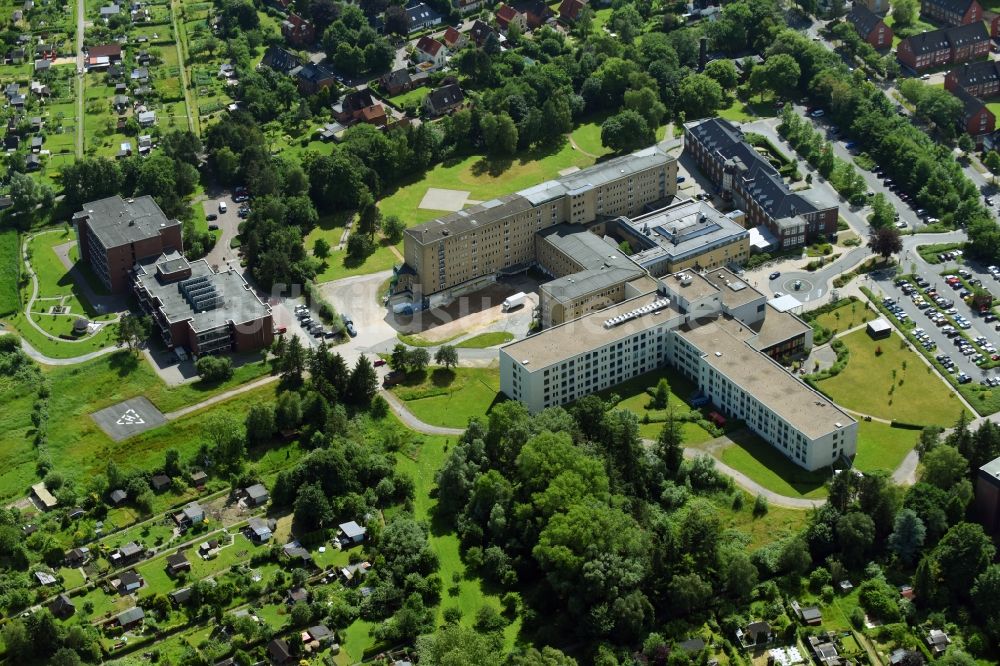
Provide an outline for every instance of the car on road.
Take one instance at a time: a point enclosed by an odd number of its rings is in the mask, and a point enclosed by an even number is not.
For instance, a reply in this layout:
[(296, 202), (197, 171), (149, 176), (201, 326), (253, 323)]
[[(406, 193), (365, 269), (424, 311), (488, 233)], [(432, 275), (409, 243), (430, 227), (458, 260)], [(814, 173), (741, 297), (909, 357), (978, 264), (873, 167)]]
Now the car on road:
[(381, 367), (386, 365), (386, 360), (381, 358), (377, 358), (373, 363), (373, 367)]
[(928, 80), (932, 77), (931, 76), (929, 73), (925, 73), (920, 76), (921, 81), (922, 80)]
[(283, 334), (287, 332), (287, 327), (285, 326), (280, 326), (275, 329), (275, 333), (278, 334)]
[(775, 280), (779, 278), (781, 274), (781, 273), (777, 271), (773, 272), (769, 275), (769, 280)]

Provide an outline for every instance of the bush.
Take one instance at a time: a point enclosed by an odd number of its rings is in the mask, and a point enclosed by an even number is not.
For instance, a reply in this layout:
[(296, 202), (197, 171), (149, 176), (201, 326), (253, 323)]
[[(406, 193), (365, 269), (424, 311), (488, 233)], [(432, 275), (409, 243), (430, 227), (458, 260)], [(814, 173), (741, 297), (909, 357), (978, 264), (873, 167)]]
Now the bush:
[(863, 610), (859, 607), (855, 607), (851, 612), (850, 617), (850, 624), (857, 630), (861, 630), (864, 625), (864, 619), (865, 615)]
[(196, 370), (203, 381), (208, 382), (219, 382), (227, 380), (232, 376), (233, 372), (231, 361), (228, 357), (208, 356), (203, 356), (196, 361)]

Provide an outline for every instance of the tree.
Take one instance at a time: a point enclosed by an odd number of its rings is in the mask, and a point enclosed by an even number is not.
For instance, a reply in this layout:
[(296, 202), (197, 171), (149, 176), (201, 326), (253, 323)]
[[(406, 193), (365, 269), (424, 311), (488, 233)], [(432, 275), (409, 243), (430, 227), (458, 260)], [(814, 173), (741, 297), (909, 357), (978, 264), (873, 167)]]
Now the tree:
[(10, 177), (9, 193), (12, 203), (13, 211), (19, 214), (24, 214), (34, 210), (39, 205), (51, 206), (53, 199), (53, 194), (51, 188), (38, 182), (28, 174), (13, 172)]
[(724, 90), (734, 90), (739, 82), (739, 75), (735, 64), (732, 60), (726, 59), (719, 59), (711, 61), (707, 64), (704, 70), (704, 74), (716, 80)]
[(399, 35), (405, 37), (409, 31), (409, 22), (407, 14), (404, 8), (400, 5), (390, 5), (386, 11), (385, 16), (384, 28), (387, 33)]
[(270, 441), (276, 431), (276, 411), (272, 403), (256, 403), (251, 406), (246, 418), (245, 425), (248, 440), (254, 445), (262, 445)]
[(215, 462), (220, 465), (234, 470), (239, 468), (245, 458), (246, 449), (245, 448), (246, 434), (242, 423), (234, 415), (219, 413), (213, 413), (207, 420), (204, 426), (204, 431), (209, 442)]
[(986, 155), (983, 162), (986, 167), (991, 173), (994, 184), (999, 173), (1000, 175), (1000, 154), (995, 150), (990, 150)]
[(284, 431), (293, 431), (298, 428), (302, 421), (303, 413), (301, 399), (299, 393), (292, 391), (284, 391), (279, 394), (277, 404), (275, 410), (275, 425), (276, 429)]
[(656, 453), (663, 465), (669, 477), (675, 478), (681, 467), (683, 460), (683, 436), (680, 423), (676, 417), (675, 411), (672, 407), (668, 407), (664, 424), (657, 438)]
[(297, 528), (307, 533), (322, 529), (332, 518), (332, 509), (319, 483), (305, 484), (299, 488), (294, 504), (294, 518)]
[(889, 538), (889, 547), (905, 564), (910, 565), (920, 553), (925, 540), (926, 528), (916, 513), (911, 509), (901, 509), (896, 516), (893, 531)]
[(624, 95), (624, 108), (636, 111), (643, 116), (649, 128), (654, 129), (659, 127), (667, 108), (661, 101), (658, 93), (650, 87), (644, 87), (638, 90), (627, 90)]
[(670, 388), (669, 384), (665, 378), (660, 378), (655, 389), (652, 400), (652, 406), (656, 409), (664, 409), (667, 407), (670, 395)]
[(409, 350), (403, 343), (397, 343), (393, 348), (388, 363), (393, 370), (401, 371), (405, 372), (408, 365), (409, 357), (408, 358)]
[(969, 467), (968, 462), (956, 448), (947, 444), (940, 444), (924, 456), (923, 460), (924, 470), (921, 480), (944, 490), (949, 490), (961, 479), (966, 477)]
[(362, 354), (359, 358), (351, 374), (348, 389), (348, 398), (351, 403), (359, 407), (367, 408), (378, 391), (378, 378), (373, 366), (366, 356)]
[(959, 135), (957, 143), (960, 150), (965, 154), (972, 153), (975, 149), (975, 144), (971, 136), (964, 132)]
[(946, 589), (957, 597), (968, 597), (978, 576), (983, 573), (992, 561), (996, 551), (991, 539), (978, 524), (963, 522), (952, 527), (944, 536), (935, 548), (932, 555), (937, 564)]
[(906, 27), (912, 25), (917, 15), (919, 6), (917, 0), (895, 0), (892, 4), (892, 16), (894, 21), (894, 25), (898, 27)]
[(329, 256), (331, 248), (329, 242), (322, 238), (317, 238), (313, 246), (313, 254), (320, 259), (324, 259)]
[(230, 378), (233, 374), (233, 370), (231, 360), (227, 357), (204, 355), (199, 358), (196, 362), (196, 369), (202, 380), (208, 383), (214, 383), (224, 381)]
[(627, 152), (652, 143), (655, 139), (654, 133), (642, 115), (633, 110), (625, 110), (604, 121), (601, 127), (601, 140), (603, 145), (617, 152)]
[(887, 259), (893, 255), (899, 253), (902, 249), (902, 240), (898, 229), (894, 226), (887, 226), (889, 227), (872, 228), (869, 235), (868, 246), (877, 254)]
[(871, 200), (872, 213), (870, 219), (870, 224), (874, 227), (879, 228), (893, 226), (895, 219), (895, 211), (885, 195), (879, 191)]
[(403, 234), (406, 228), (406, 224), (398, 216), (392, 215), (388, 215), (382, 217), (381, 229), (386, 238), (389, 243), (395, 244), (402, 240)]
[(491, 663), (502, 648), (496, 637), (489, 632), (482, 632), (457, 624), (448, 624), (433, 633), (417, 638), (417, 648), (419, 655), (419, 663), (429, 666), (449, 666), (453, 664), (482, 664)]
[(677, 93), (677, 102), (680, 110), (684, 111), (687, 118), (695, 119), (711, 115), (718, 109), (722, 107), (724, 98), (723, 89), (716, 80), (704, 74), (690, 74), (682, 80)]
[(151, 333), (152, 325), (152, 321), (149, 316), (138, 316), (130, 313), (122, 316), (118, 323), (116, 335), (116, 342), (118, 347), (127, 346), (132, 353), (138, 355), (138, 351), (142, 345)]
[(306, 352), (302, 345), (298, 336), (291, 336), (289, 341), (283, 354), (279, 361), (279, 367), (282, 380), (287, 386), (295, 388), (302, 385), (306, 362)]
[(979, 311), (984, 311), (992, 305), (993, 297), (990, 292), (980, 287), (974, 287), (972, 293), (971, 299), (971, 304), (974, 310)]
[(430, 361), (430, 353), (424, 348), (416, 348), (407, 352), (407, 365), (415, 372), (419, 373), (426, 369)]
[(458, 354), (456, 348), (451, 345), (441, 345), (435, 355), (435, 362), (439, 365), (444, 366), (447, 370), (458, 365)]
[(750, 82), (751, 89), (762, 94), (766, 90), (772, 90), (778, 97), (787, 98), (794, 96), (801, 76), (801, 72), (798, 62), (790, 55), (786, 53), (779, 53), (769, 57), (764, 63), (754, 68), (751, 73)]
[(875, 534), (875, 526), (870, 516), (860, 512), (852, 512), (843, 516), (837, 521), (836, 528), (839, 543), (848, 563), (861, 564), (864, 560), (865, 555), (874, 542)]

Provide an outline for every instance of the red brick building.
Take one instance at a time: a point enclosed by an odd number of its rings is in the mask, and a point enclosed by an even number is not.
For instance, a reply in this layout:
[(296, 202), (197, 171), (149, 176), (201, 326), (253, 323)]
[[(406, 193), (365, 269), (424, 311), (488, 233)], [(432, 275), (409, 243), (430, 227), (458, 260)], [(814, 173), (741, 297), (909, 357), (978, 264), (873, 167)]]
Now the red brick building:
[(983, 9), (977, 0), (921, 0), (921, 15), (947, 25), (956, 26), (964, 25), (983, 20)]
[(903, 39), (897, 47), (897, 58), (904, 64), (917, 71), (948, 64), (966, 62), (986, 56), (990, 48), (990, 37), (984, 23), (980, 21), (962, 26), (929, 31)]
[(879, 49), (891, 47), (893, 40), (893, 32), (880, 17), (861, 4), (856, 2), (853, 6), (851, 11), (847, 14), (846, 19), (854, 28), (860, 37), (874, 48)]
[(987, 108), (986, 103), (963, 88), (960, 87), (951, 92), (962, 102), (963, 108), (961, 120), (961, 125), (965, 132), (975, 138), (992, 133), (996, 127), (996, 119), (994, 114)]
[(281, 26), (281, 32), (286, 41), (294, 46), (303, 47), (314, 44), (316, 39), (314, 26), (311, 22), (292, 12), (286, 20), (282, 21)]
[(150, 196), (124, 200), (119, 195), (105, 199), (87, 203), (72, 219), (76, 231), (80, 258), (112, 293), (126, 293), (131, 285), (130, 271), (141, 261), (173, 251), (184, 251), (179, 220), (169, 220)]
[(971, 63), (966, 63), (948, 72), (944, 80), (944, 86), (948, 91), (952, 92), (960, 88), (977, 97), (985, 98), (1000, 94), (1000, 69), (997, 62), (989, 60)]

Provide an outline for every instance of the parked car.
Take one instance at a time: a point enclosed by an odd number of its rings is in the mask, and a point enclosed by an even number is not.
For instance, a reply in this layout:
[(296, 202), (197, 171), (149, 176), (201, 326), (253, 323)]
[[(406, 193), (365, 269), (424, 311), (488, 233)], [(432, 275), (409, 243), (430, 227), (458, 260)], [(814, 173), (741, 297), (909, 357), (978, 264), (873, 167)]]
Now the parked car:
[(781, 274), (781, 273), (777, 271), (773, 272), (769, 275), (769, 280), (775, 280), (779, 278)]
[(352, 337), (357, 337), (357, 331), (354, 325), (353, 321), (350, 316), (346, 314), (342, 314), (341, 317), (344, 326), (348, 333)]
[(373, 363), (373, 367), (381, 367), (386, 365), (386, 360), (381, 358), (377, 358)]
[(822, 109), (817, 109), (808, 114), (813, 118), (819, 118), (825, 115), (825, 111)]
[(209, 221), (214, 221), (218, 219), (218, 215), (214, 213), (210, 213), (206, 215), (206, 220)]

